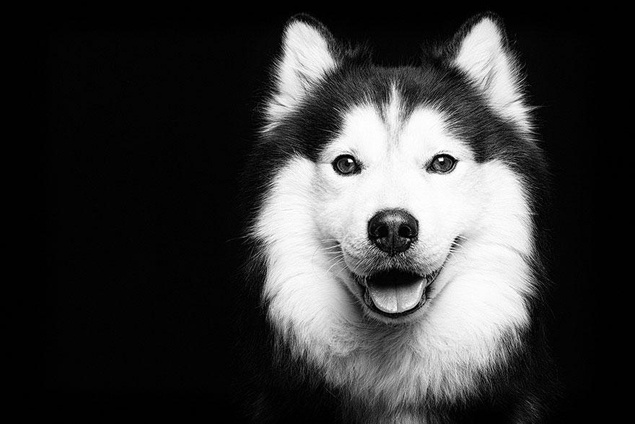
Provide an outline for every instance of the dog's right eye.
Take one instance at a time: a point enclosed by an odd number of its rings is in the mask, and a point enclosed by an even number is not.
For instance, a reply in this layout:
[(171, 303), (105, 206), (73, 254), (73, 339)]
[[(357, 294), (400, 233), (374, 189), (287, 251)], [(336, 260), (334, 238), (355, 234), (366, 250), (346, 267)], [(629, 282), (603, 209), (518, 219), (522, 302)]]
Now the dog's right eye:
[(333, 168), (338, 174), (343, 175), (349, 175), (359, 173), (361, 169), (359, 165), (353, 156), (349, 155), (341, 155), (336, 158), (332, 163)]

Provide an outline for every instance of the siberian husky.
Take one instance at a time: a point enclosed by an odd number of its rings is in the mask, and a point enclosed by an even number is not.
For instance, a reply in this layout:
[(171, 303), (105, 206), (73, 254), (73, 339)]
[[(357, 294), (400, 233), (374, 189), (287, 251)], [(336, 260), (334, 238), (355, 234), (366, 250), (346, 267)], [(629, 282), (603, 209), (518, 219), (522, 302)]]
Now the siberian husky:
[(281, 52), (273, 68), (272, 89), (263, 109), (263, 126), (245, 172), (245, 199), (251, 201), (246, 236), (248, 253), (244, 271), (246, 316), (243, 363), (248, 381), (245, 397), (249, 417), (256, 422), (434, 423), (439, 422), (537, 422), (544, 418), (551, 374), (541, 319), (545, 286), (540, 222), (546, 191), (546, 161), (535, 135), (530, 106), (526, 102), (520, 67), (498, 16), (488, 13), (470, 18), (450, 41), (425, 49), (417, 66), (382, 67), (373, 63), (369, 50), (338, 41), (324, 25), (308, 15), (293, 16), (284, 29)]

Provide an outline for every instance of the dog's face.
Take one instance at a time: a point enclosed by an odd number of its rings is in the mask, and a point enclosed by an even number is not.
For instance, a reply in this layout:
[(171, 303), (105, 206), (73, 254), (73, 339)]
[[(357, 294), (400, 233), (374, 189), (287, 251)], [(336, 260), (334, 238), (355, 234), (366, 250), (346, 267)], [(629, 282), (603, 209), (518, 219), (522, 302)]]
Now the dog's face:
[(428, 107), (417, 108), (406, 115), (401, 111), (399, 93), (394, 89), (389, 102), (382, 111), (370, 105), (356, 107), (346, 113), (340, 134), (328, 144), (319, 156), (315, 216), (322, 240), (334, 252), (334, 262), (341, 256), (344, 268), (334, 267), (341, 280), (358, 299), (369, 315), (385, 321), (413, 319), (426, 302), (433, 284), (453, 249), (478, 216), (479, 167), (470, 148), (453, 135), (442, 113)]
[[(534, 154), (536, 149), (526, 136), (530, 127), (512, 60), (498, 25), (488, 17), (469, 26), (438, 56), (424, 60), (422, 66), (386, 68), (375, 66), (358, 51), (345, 51), (321, 24), (304, 17), (291, 21), (285, 33), (282, 56), (276, 67), (276, 91), (267, 105), (267, 120), (257, 159), (275, 163), (255, 228), (256, 236), (266, 244), (269, 269), (263, 297), (273, 301), (269, 311), (302, 326), (325, 314), (349, 322), (361, 315), (390, 324), (417, 321), (436, 303), (437, 309), (468, 305), (465, 319), (475, 319), (482, 304), (505, 300), (508, 288), (482, 289), (495, 280), (491, 275), (514, 271), (514, 276), (496, 278), (518, 281), (512, 307), (522, 312), (518, 294), (527, 283), (520, 276), (525, 270), (523, 255), (531, 255), (530, 213), (521, 182), (519, 163)], [(454, 293), (446, 302), (435, 301), (451, 280)], [(506, 266), (506, 255), (518, 266)]]

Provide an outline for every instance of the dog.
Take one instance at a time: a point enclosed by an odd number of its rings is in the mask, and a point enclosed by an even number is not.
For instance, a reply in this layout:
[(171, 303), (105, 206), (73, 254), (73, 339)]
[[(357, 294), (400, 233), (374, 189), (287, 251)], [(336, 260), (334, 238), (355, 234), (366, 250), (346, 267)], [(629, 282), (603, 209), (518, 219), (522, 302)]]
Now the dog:
[(272, 69), (272, 87), (264, 104), (262, 129), (249, 158), (244, 175), (246, 209), (243, 314), (241, 340), (245, 414), (254, 422), (441, 423), (452, 422), (541, 422), (547, 415), (553, 377), (543, 321), (548, 280), (545, 268), (545, 236), (540, 228), (548, 196), (548, 172), (545, 155), (536, 136), (520, 66), (499, 16), (488, 12), (469, 19), (449, 41), (426, 46), (419, 65), (388, 67), (374, 64), (368, 48), (339, 41), (321, 22), (305, 14), (292, 17), (284, 28), (281, 52)]

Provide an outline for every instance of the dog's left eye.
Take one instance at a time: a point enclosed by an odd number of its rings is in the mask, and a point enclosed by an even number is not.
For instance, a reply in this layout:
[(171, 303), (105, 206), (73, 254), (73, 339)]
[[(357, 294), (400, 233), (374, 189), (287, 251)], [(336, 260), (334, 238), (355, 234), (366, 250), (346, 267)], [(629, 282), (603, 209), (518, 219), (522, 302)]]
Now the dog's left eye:
[(336, 158), (332, 163), (334, 170), (338, 173), (342, 175), (349, 175), (361, 172), (361, 169), (359, 165), (353, 156), (349, 155), (341, 155)]
[(455, 168), (457, 160), (453, 157), (447, 154), (439, 154), (434, 157), (430, 163), (427, 169), (431, 172), (443, 174), (451, 172)]

